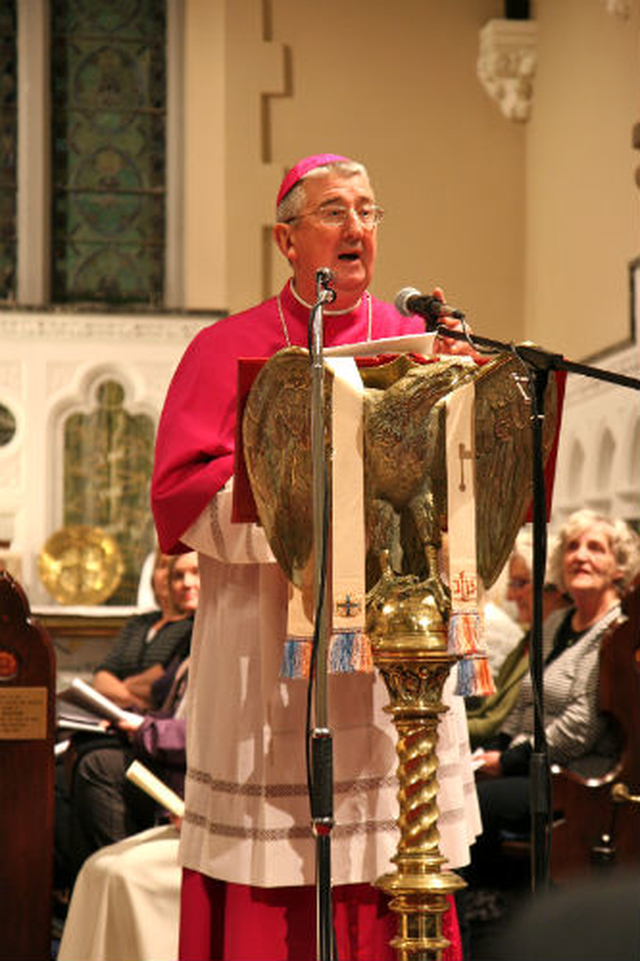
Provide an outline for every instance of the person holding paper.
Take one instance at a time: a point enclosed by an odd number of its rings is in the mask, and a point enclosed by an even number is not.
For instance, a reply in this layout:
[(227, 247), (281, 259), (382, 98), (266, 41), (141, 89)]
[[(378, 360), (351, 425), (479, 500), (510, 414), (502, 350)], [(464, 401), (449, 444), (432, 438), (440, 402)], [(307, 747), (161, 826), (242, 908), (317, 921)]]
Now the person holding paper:
[(125, 781), (125, 769), (135, 757), (143, 760), (176, 791), (183, 793), (185, 761), (185, 728), (184, 707), (193, 615), (200, 590), (196, 553), (168, 557), (167, 579), (172, 611), (182, 613), (181, 630), (170, 661), (161, 667), (147, 702), (154, 708), (140, 713), (116, 707), (110, 733), (105, 720), (105, 735), (74, 737), (73, 766), (69, 774), (68, 764), (60, 764), (56, 773), (56, 823), (55, 828), (56, 880), (61, 887), (71, 884), (85, 858), (95, 850), (153, 824), (157, 814), (156, 806)]
[[(279, 676), (286, 633), (288, 585), (258, 524), (231, 522), (239, 358), (267, 358), (289, 345), (306, 346), (310, 309), (316, 298), (316, 271), (329, 267), (336, 298), (324, 311), (324, 346), (350, 344), (424, 332), (424, 320), (406, 317), (370, 293), (382, 213), (364, 166), (336, 154), (320, 154), (299, 160), (287, 173), (278, 192), (274, 238), (293, 275), (276, 297), (202, 330), (188, 347), (170, 385), (158, 431), (151, 499), (160, 543), (164, 552), (199, 551), (202, 588), (193, 641), (187, 750), (186, 813), (182, 828), (181, 857), (184, 869), (180, 958), (187, 959), (314, 957), (314, 841), (310, 825), (304, 755), (306, 684)], [(388, 943), (396, 928), (383, 895), (369, 885), (386, 870), (397, 843), (396, 759), (394, 731), (383, 707), (387, 700), (382, 681), (372, 674), (354, 672), (329, 677), (330, 724), (335, 736), (334, 776), (335, 820), (332, 851), (336, 932), (340, 958), (392, 958)], [(440, 725), (440, 847), (453, 868), (465, 863), (479, 825), (462, 700), (448, 695), (451, 708)], [(469, 350), (460, 341), (437, 341), (439, 353)], [(456, 942), (455, 912), (445, 915), (446, 935)]]
[(171, 682), (168, 693), (159, 709), (146, 713), (139, 724), (121, 720), (116, 726), (122, 734), (80, 756), (74, 772), (70, 803), (71, 873), (74, 878), (85, 860), (93, 851), (152, 826), (158, 818), (159, 810), (154, 800), (126, 779), (126, 770), (135, 759), (139, 760), (181, 797), (184, 789), (186, 726), (185, 716), (189, 658), (178, 655), (167, 669)]
[(158, 605), (157, 610), (133, 616), (125, 625), (105, 659), (96, 669), (93, 680), (94, 688), (121, 707), (147, 711), (151, 706), (151, 692), (153, 683), (161, 677), (167, 664), (175, 654), (189, 644), (192, 626), (191, 619), (197, 606), (199, 590), (199, 575), (196, 554), (191, 554), (172, 566), (169, 555), (158, 552), (152, 576), (153, 589)]

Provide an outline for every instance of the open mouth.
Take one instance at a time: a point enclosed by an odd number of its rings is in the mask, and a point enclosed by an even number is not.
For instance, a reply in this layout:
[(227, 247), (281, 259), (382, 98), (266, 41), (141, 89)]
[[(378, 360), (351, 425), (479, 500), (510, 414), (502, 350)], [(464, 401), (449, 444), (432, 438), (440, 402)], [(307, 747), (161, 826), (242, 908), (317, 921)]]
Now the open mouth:
[(360, 260), (360, 255), (355, 252), (351, 252), (347, 253), (343, 253), (338, 255), (338, 259), (342, 261), (350, 262), (354, 262)]

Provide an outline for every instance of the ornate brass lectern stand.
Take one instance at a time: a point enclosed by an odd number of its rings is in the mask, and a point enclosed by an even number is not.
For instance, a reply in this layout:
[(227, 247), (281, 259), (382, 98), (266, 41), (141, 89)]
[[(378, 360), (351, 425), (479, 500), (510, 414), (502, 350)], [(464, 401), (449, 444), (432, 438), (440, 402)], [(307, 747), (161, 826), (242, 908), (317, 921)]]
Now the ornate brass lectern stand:
[(388, 579), (378, 587), (369, 605), (367, 625), (375, 663), (384, 678), (390, 699), (389, 707), (397, 733), (400, 841), (394, 859), (396, 872), (383, 875), (375, 884), (391, 897), (390, 906), (399, 916), (398, 934), (391, 943), (401, 961), (439, 958), (449, 943), (442, 935), (442, 915), (448, 909), (447, 896), (465, 885), (456, 874), (441, 869), (444, 860), (439, 849), (437, 794), (438, 789), (436, 744), (439, 715), (447, 709), (442, 702), (442, 691), (451, 667), (459, 659), (448, 651), (447, 627), (431, 593), (414, 578)]
[[(393, 861), (396, 869), (375, 881), (391, 898), (390, 907), (399, 916), (398, 932), (392, 943), (401, 961), (438, 961), (449, 942), (442, 936), (442, 916), (448, 907), (447, 896), (465, 885), (456, 874), (443, 869), (437, 822), (437, 728), (440, 715), (447, 709), (442, 702), (443, 685), (458, 656), (448, 651), (448, 593), (439, 576), (437, 554), (447, 519), (444, 398), (459, 385), (475, 381), (475, 445), (478, 575), (488, 588), (504, 566), (531, 497), (530, 471), (531, 451), (529, 400), (520, 383), (522, 372), (518, 362), (504, 353), (478, 369), (453, 359), (421, 366), (403, 354), (384, 366), (360, 370), (365, 385), (364, 412), (365, 496), (367, 540), (367, 629), (375, 664), (386, 684), (397, 737), (400, 839)], [(310, 377), (307, 351), (291, 347), (276, 354), (263, 368), (247, 400), (243, 425), (245, 459), (260, 518), (273, 551), (285, 574), (299, 587), (308, 577), (312, 547), (311, 502), (311, 456), (308, 427)], [(555, 382), (550, 381), (544, 452), (549, 453), (555, 429)], [(325, 390), (326, 422), (331, 423), (330, 390)]]

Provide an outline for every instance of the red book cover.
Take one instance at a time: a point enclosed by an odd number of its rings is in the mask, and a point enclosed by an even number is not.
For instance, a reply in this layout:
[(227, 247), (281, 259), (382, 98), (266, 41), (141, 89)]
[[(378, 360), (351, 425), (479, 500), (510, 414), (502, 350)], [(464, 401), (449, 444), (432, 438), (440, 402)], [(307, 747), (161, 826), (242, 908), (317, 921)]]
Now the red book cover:
[(234, 463), (234, 482), (232, 506), (232, 522), (239, 523), (255, 523), (259, 521), (257, 509), (253, 495), (245, 461), (242, 436), (242, 424), (244, 412), (249, 392), (257, 376), (268, 358), (240, 358), (238, 362), (237, 377), (237, 406)]
[[(546, 463), (544, 472), (547, 515), (547, 522), (551, 519), (554, 483), (562, 418), (567, 372), (562, 370), (552, 372), (556, 379), (557, 399), (557, 420), (555, 434), (551, 450)], [(530, 523), (533, 521), (533, 503), (531, 503), (524, 522)]]

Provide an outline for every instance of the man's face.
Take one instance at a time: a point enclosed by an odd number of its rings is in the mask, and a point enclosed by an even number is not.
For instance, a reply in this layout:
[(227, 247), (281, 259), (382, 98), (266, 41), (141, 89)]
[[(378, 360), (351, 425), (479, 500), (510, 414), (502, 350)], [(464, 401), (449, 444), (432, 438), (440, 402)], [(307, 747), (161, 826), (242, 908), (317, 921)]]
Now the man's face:
[[(377, 228), (369, 229), (363, 226), (356, 212), (374, 204), (374, 195), (368, 179), (361, 175), (347, 177), (331, 173), (326, 176), (308, 179), (305, 184), (306, 200), (301, 215), (289, 224), (277, 224), (275, 234), (278, 245), (292, 266), (296, 290), (303, 299), (313, 303), (316, 293), (316, 270), (327, 267), (332, 271), (337, 298), (332, 307), (338, 309), (353, 306), (363, 294), (370, 282), (375, 262), (377, 243)], [(347, 221), (340, 226), (324, 223), (318, 214), (335, 207), (349, 210)]]

